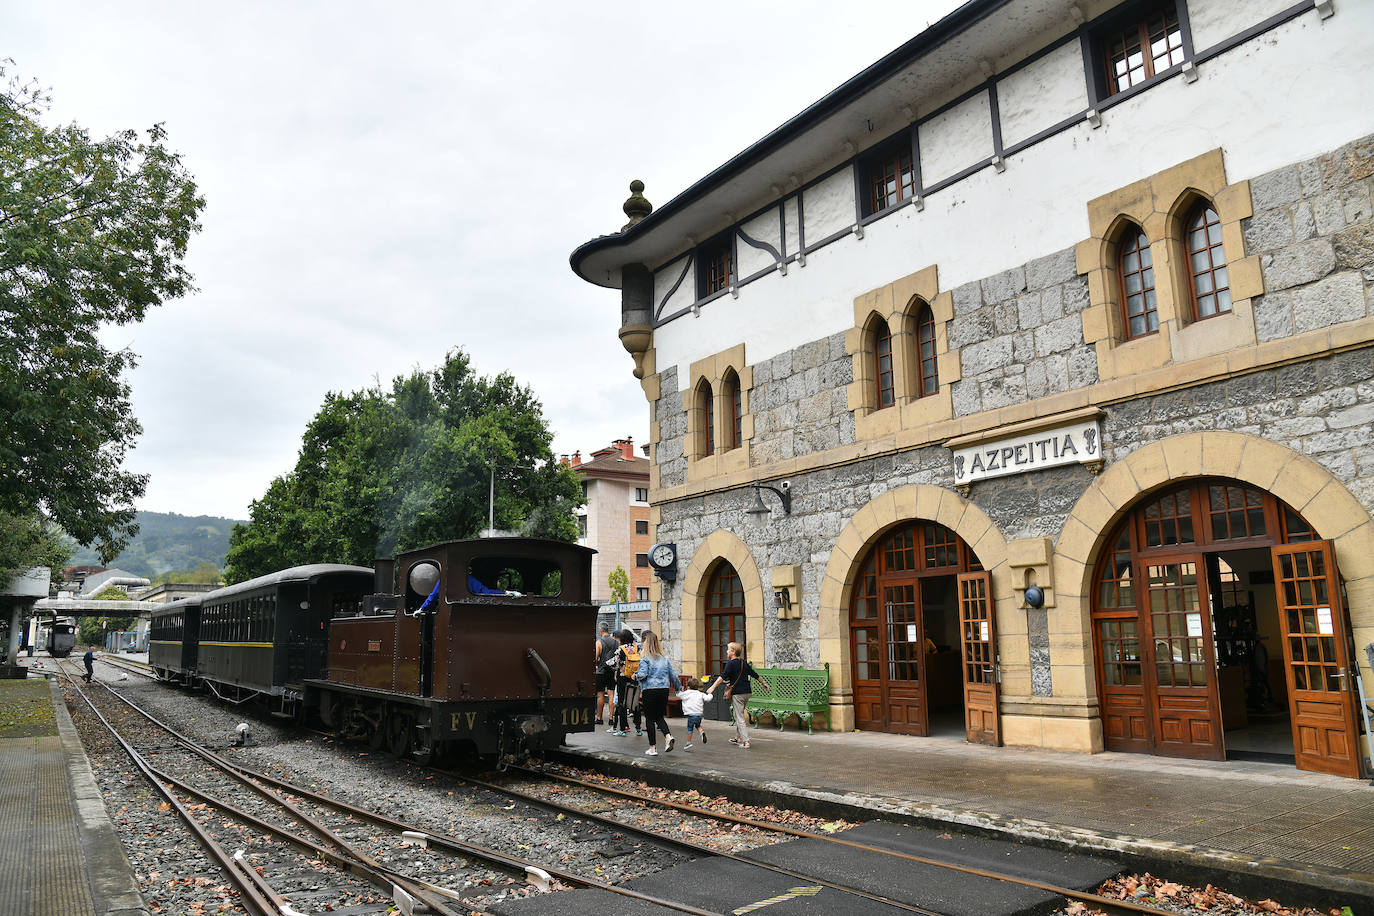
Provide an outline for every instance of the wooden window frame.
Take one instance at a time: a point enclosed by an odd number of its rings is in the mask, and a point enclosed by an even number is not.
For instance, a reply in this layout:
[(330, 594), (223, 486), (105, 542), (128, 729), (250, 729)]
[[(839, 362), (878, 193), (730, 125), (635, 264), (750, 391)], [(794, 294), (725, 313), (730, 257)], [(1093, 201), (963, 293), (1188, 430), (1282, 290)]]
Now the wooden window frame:
[(874, 391), (874, 409), (879, 410), (893, 406), (896, 402), (894, 360), (892, 335), (888, 322), (879, 318), (873, 329)]
[(921, 303), (915, 315), (913, 339), (916, 343), (917, 371), (916, 398), (923, 398), (939, 393), (938, 363), (938, 348), (933, 311), (929, 304)]
[[(1150, 241), (1144, 230), (1133, 222), (1128, 222), (1117, 234), (1115, 266), (1117, 271), (1120, 300), (1120, 316), (1123, 340), (1137, 340), (1159, 332), (1157, 279), (1150, 247)], [(1128, 276), (1140, 276), (1141, 289), (1137, 292), (1144, 306), (1138, 316), (1145, 321), (1145, 329), (1137, 333), (1132, 330), (1131, 293), (1129, 289)], [(1138, 270), (1127, 270), (1128, 255), (1137, 254)]]
[(869, 216), (886, 211), (916, 197), (918, 193), (916, 169), (917, 164), (910, 137), (905, 135), (885, 143), (865, 154), (860, 161), (860, 171), (862, 177), (864, 216)]
[(731, 369), (722, 380), (722, 395), (725, 401), (725, 413), (729, 423), (726, 431), (725, 450), (732, 450), (742, 445), (742, 402), (740, 381), (738, 375)]
[(704, 299), (727, 289), (732, 285), (734, 268), (733, 245), (733, 235), (727, 233), (705, 243), (698, 248), (696, 259), (698, 267), (698, 299)]
[[(1188, 45), (1184, 33), (1184, 21), (1174, 0), (1167, 0), (1135, 7), (1096, 30), (1095, 51), (1099, 55), (1103, 82), (1101, 87), (1103, 98), (1109, 98), (1134, 88), (1186, 61)], [(1128, 82), (1123, 86), (1115, 64), (1120, 60), (1128, 60), (1132, 49), (1141, 55), (1139, 67), (1128, 67), (1124, 75)], [(1162, 36), (1164, 47), (1162, 55), (1156, 54), (1154, 46), (1157, 35)], [(1155, 26), (1162, 26), (1162, 30), (1155, 32)], [(1118, 42), (1122, 52), (1115, 50)]]
[[(1188, 286), (1192, 321), (1197, 321), (1232, 313), (1233, 307), (1226, 254), (1221, 236), (1221, 221), (1215, 208), (1209, 201), (1201, 200), (1190, 208), (1182, 225), (1183, 262), (1188, 273)], [(1200, 230), (1203, 234), (1202, 248), (1194, 248), (1193, 235)], [(1195, 259), (1198, 255), (1206, 255), (1206, 266), (1200, 270), (1196, 268)], [(1213, 300), (1212, 310), (1204, 314), (1202, 301), (1205, 297)], [(1199, 291), (1199, 285), (1205, 277), (1210, 287), (1206, 292)], [(1219, 306), (1221, 293), (1225, 293), (1225, 308)]]
[(715, 418), (714, 393), (712, 386), (708, 381), (703, 380), (698, 386), (696, 394), (701, 420), (701, 427), (698, 431), (699, 457), (708, 457), (715, 454), (715, 439), (714, 422)]

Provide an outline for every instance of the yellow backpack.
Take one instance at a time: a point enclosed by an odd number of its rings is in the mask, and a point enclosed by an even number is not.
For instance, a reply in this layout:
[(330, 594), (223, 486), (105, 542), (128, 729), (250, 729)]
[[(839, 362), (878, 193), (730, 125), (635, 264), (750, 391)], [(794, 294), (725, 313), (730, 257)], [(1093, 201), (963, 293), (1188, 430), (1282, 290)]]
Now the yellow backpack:
[(640, 662), (640, 655), (637, 647), (632, 644), (627, 644), (622, 646), (620, 650), (624, 658), (623, 669), (622, 667), (621, 676), (632, 680), (635, 679)]

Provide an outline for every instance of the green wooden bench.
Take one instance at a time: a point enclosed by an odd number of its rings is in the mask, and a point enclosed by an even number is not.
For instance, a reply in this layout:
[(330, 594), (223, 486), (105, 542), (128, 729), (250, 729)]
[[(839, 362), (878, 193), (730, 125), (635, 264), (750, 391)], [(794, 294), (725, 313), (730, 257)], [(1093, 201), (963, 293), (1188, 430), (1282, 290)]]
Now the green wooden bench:
[(827, 662), (823, 670), (804, 669), (761, 668), (756, 670), (768, 685), (768, 690), (758, 680), (751, 683), (753, 691), (746, 705), (746, 713), (753, 722), (757, 723), (760, 715), (769, 714), (782, 731), (788, 717), (794, 715), (807, 725), (808, 733), (812, 733), (812, 717), (819, 713), (826, 717), (827, 731), (829, 724), (829, 666)]

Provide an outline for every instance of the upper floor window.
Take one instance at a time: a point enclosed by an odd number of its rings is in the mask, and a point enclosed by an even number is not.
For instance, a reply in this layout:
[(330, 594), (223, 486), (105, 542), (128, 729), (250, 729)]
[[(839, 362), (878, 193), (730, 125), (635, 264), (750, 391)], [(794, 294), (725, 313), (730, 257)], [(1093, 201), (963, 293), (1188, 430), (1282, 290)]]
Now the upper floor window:
[[(637, 535), (647, 535), (649, 532), (649, 523), (645, 520), (636, 520), (634, 524), (634, 533)], [(640, 493), (644, 491), (636, 491)]]
[(873, 349), (875, 365), (875, 408), (880, 409), (890, 406), (895, 402), (895, 392), (893, 371), (892, 342), (890, 330), (886, 322), (880, 319), (875, 324)]
[(1118, 266), (1122, 285), (1122, 319), (1126, 338), (1131, 339), (1158, 331), (1158, 320), (1155, 290), (1154, 272), (1148, 239), (1142, 229), (1130, 223), (1121, 231), (1119, 244), (1120, 253)]
[(727, 450), (739, 447), (742, 443), (742, 400), (738, 376), (730, 369), (722, 381), (722, 395), (724, 399), (725, 413), (728, 423), (725, 446)]
[(1186, 223), (1186, 244), (1191, 276), (1191, 288), (1195, 319), (1199, 319), (1231, 311), (1232, 303), (1219, 217), (1213, 208), (1205, 203), (1199, 203), (1191, 212)]
[(732, 265), (732, 239), (729, 233), (702, 245), (697, 254), (697, 262), (698, 298), (704, 298), (729, 287), (731, 281)]
[(638, 587), (636, 590), (636, 601), (646, 601), (650, 600), (650, 589), (646, 587)]
[(1176, 3), (1171, 0), (1135, 12), (1130, 18), (1116, 21), (1103, 32), (1101, 49), (1106, 74), (1106, 96), (1114, 95), (1146, 80), (1184, 61), (1183, 39)]
[(647, 554), (636, 554), (635, 558), (636, 568), (645, 568), (649, 567), (649, 559)]
[(698, 387), (697, 393), (698, 405), (702, 422), (699, 431), (699, 453), (701, 457), (709, 456), (715, 453), (715, 418), (714, 395), (711, 384), (703, 380)]
[(649, 498), (649, 493), (648, 488), (635, 488), (635, 501), (648, 503)]
[(938, 393), (939, 389), (934, 315), (929, 305), (922, 303), (917, 311), (915, 319), (915, 338), (917, 342), (919, 368), (916, 397), (925, 397)]
[(582, 537), (586, 537), (588, 533), (588, 519), (586, 515), (580, 515), (578, 518), (578, 523), (579, 535)]
[(860, 163), (861, 172), (867, 184), (868, 193), (866, 202), (867, 214), (877, 213), (914, 197), (916, 193), (916, 176), (911, 144), (908, 138), (904, 137), (898, 141), (884, 145), (870, 152)]

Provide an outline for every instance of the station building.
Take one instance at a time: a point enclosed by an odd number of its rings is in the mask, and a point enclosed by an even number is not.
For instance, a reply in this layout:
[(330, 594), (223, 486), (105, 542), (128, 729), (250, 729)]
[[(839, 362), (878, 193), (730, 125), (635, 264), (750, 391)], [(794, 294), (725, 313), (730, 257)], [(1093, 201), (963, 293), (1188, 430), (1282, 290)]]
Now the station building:
[(829, 669), (829, 728), (958, 735), (993, 744), (1207, 758), (1276, 753), (1307, 769), (1359, 776), (1363, 745), (1358, 684), (1374, 687), (1366, 649), (1374, 640), (1374, 252), (1371, 188), (1374, 174), (1374, 4), (1352, 0), (1182, 0), (1121, 4), (1106, 0), (971, 0), (653, 211), (635, 182), (624, 229), (579, 246), (570, 263), (587, 282), (621, 291), (621, 336), (650, 407), (652, 529), (672, 566), (655, 589), (656, 624), (686, 671), (719, 671), (725, 643), (738, 639), (755, 665)]

